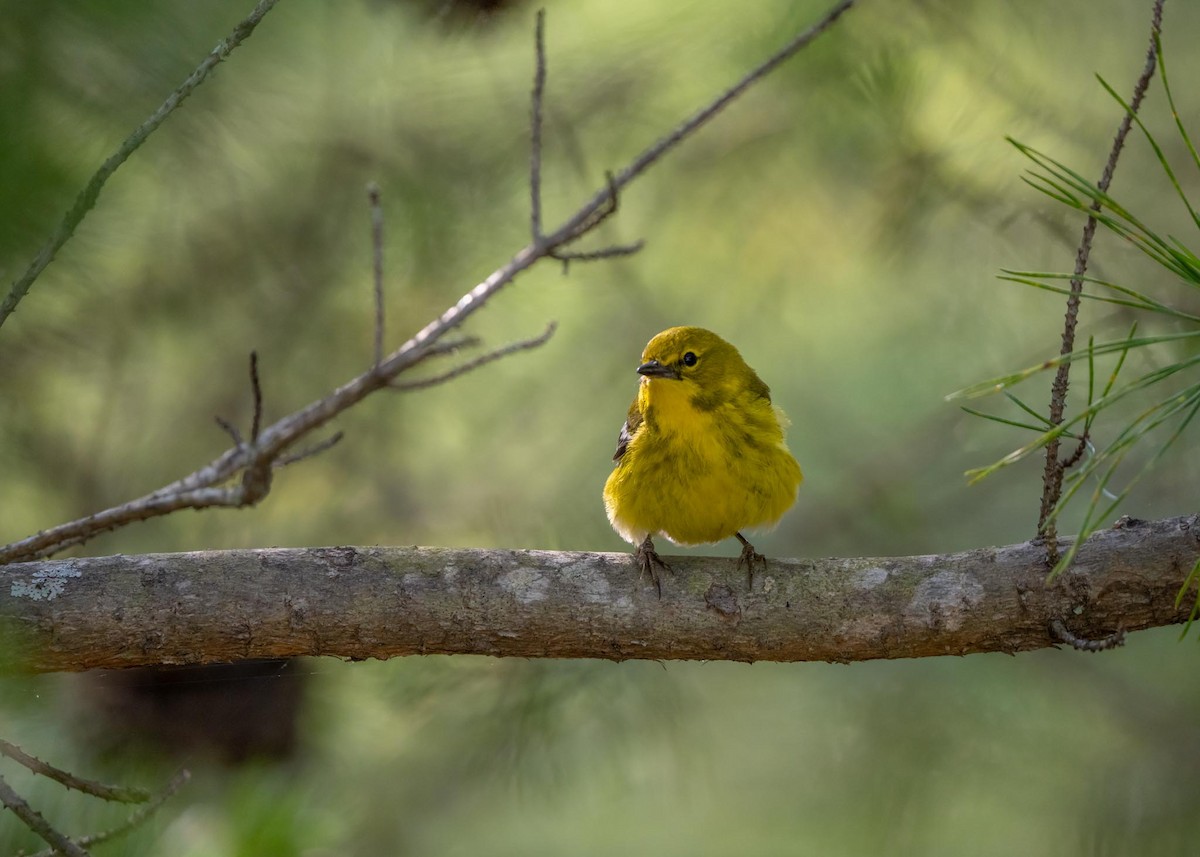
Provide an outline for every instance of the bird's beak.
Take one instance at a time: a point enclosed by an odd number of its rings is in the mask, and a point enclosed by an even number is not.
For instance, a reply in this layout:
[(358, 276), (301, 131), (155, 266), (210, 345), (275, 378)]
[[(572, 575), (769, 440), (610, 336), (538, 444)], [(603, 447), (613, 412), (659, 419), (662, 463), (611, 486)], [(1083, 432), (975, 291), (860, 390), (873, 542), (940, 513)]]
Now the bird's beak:
[(638, 367), (637, 372), (641, 375), (648, 378), (667, 378), (675, 380), (679, 380), (681, 376), (676, 368), (662, 364), (657, 360), (652, 359)]

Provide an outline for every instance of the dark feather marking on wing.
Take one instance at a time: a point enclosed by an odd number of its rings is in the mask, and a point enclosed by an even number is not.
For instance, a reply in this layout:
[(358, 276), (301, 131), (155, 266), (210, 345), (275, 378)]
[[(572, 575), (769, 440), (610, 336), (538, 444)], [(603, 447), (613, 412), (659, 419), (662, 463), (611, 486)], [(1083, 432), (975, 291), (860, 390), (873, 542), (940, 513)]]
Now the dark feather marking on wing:
[(758, 374), (751, 371), (751, 377), (749, 381), (749, 389), (756, 395), (766, 399), (769, 403), (771, 401), (770, 390), (768, 385), (759, 378)]
[(627, 418), (620, 431), (617, 445), (613, 460), (620, 461), (627, 449), (630, 442), (643, 422), (643, 418), (636, 397), (627, 413)]

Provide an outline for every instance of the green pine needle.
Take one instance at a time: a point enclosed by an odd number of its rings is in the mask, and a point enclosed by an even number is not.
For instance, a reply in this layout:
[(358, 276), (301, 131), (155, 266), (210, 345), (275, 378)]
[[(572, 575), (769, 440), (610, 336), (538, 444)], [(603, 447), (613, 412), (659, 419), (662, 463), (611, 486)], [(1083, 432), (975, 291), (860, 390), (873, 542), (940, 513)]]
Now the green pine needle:
[[(1056, 356), (1025, 369), (973, 384), (948, 395), (946, 400), (971, 399), (1002, 393), (1024, 416), (996, 415), (960, 405), (965, 412), (1008, 426), (1038, 433), (1033, 439), (992, 464), (966, 472), (973, 483), (1038, 451), (1060, 438), (1073, 438), (1085, 445), (1078, 454), (1078, 466), (1065, 476), (1064, 490), (1049, 514), (1051, 521), (1082, 494), (1085, 485), (1091, 487), (1077, 539), (1049, 573), (1051, 580), (1074, 561), (1081, 546), (1116, 510), (1134, 488), (1164, 457), (1200, 412), (1199, 352), (1177, 359), (1129, 381), (1118, 382), (1131, 350), (1200, 339), (1200, 315), (1167, 303), (1145, 290), (1089, 276), (1005, 269), (998, 278), (1053, 293), (1153, 314), (1187, 330), (1139, 336), (1136, 320), (1124, 338), (1098, 343), (1089, 335), (1087, 347)], [(1008, 141), (1034, 165), (1020, 178), (1037, 191), (1075, 211), (1083, 213), (1190, 286), (1200, 286), (1200, 256), (1175, 236), (1161, 236), (1095, 183), (1049, 155), (1010, 137)], [(1088, 375), (1086, 408), (1055, 425), (1009, 389), (1037, 374), (1086, 359)], [(1175, 376), (1184, 379), (1177, 390), (1156, 396), (1118, 430), (1106, 444), (1093, 443), (1092, 434), (1098, 415), (1134, 395), (1157, 388)], [(1151, 147), (1167, 181), (1199, 229), (1200, 217), (1157, 139), (1128, 103), (1099, 75), (1100, 85), (1127, 113)], [(1188, 149), (1193, 165), (1200, 170), (1200, 155), (1181, 120), (1173, 97), (1161, 44), (1155, 36), (1155, 47), (1163, 85), (1177, 130)], [(1196, 563), (1176, 598), (1176, 608), (1182, 605), (1190, 587), (1198, 589), (1183, 635), (1200, 616), (1200, 561)], [(1117, 489), (1116, 481), (1131, 453), (1165, 432), (1141, 467)], [(1098, 391), (1096, 358), (1116, 354), (1114, 366)], [(1074, 292), (1063, 281), (1093, 288)]]
[[(1175, 606), (1178, 610), (1182, 605), (1188, 590), (1194, 583), (1200, 583), (1200, 559), (1198, 559), (1182, 585), (1175, 599)], [(1193, 605), (1180, 635), (1180, 640), (1184, 639), (1188, 634), (1193, 623), (1200, 615), (1200, 588), (1199, 586), (1193, 600)]]

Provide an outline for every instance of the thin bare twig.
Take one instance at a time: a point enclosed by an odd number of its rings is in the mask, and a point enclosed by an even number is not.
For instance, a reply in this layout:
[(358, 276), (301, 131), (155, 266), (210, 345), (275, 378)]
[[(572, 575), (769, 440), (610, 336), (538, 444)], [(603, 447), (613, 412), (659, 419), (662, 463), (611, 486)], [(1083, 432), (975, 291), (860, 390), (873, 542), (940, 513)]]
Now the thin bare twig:
[[(132, 814), (121, 824), (108, 830), (78, 838), (77, 843), (85, 849), (116, 838), (137, 827), (153, 814), (185, 784), (190, 780), (190, 772), (184, 768), (175, 774), (160, 793), (144, 806)], [(36, 853), (31, 857), (53, 857), (53, 849)]]
[(1064, 473), (1079, 462), (1083, 457), (1087, 450), (1091, 440), (1090, 433), (1090, 429), (1085, 428), (1079, 436), (1076, 447), (1070, 455), (1061, 461), (1061, 471)]
[[(855, 1), (840, 0), (820, 21), (802, 33), (662, 139), (654, 143), (613, 176), (557, 228), (524, 247), (383, 360), (307, 406), (262, 429), (250, 444), (234, 446), (200, 469), (149, 494), (95, 514), (51, 528), (0, 548), (0, 563), (42, 558), (83, 542), (103, 532), (185, 508), (199, 509), (213, 507), (239, 508), (257, 503), (269, 490), (272, 465), (289, 447), (377, 390), (392, 386), (394, 379), (432, 356), (450, 351), (442, 339), (454, 331), (524, 271), (588, 233), (615, 210), (617, 192), (679, 144), (751, 86), (826, 31)], [(513, 351), (501, 349), (452, 371), (454, 377)], [(544, 342), (549, 333), (515, 346), (528, 349)], [(413, 383), (427, 387), (432, 379)], [(242, 482), (230, 484), (240, 472)]]
[(644, 150), (625, 167), (609, 177), (605, 188), (595, 193), (590, 200), (556, 230), (545, 236), (545, 244), (551, 250), (576, 240), (611, 215), (612, 211), (604, 211), (606, 207), (614, 206), (617, 192), (629, 184), (750, 88), (808, 45), (830, 28), (842, 15), (854, 5), (855, 0), (841, 0), (814, 24), (800, 33), (728, 89), (679, 124), (669, 133)]
[[(539, 9), (536, 16), (535, 35), (535, 74), (531, 97), (530, 196), (531, 240), (536, 247), (546, 241), (543, 231), (541, 179), (542, 175), (542, 139), (545, 85), (547, 70), (544, 34), (545, 9)], [(563, 272), (567, 274), (570, 261), (592, 261), (634, 254), (643, 248), (644, 240), (632, 244), (615, 246), (592, 251), (574, 252), (553, 249), (546, 255), (563, 263)], [(590, 219), (580, 225), (575, 236), (562, 241), (558, 246), (566, 246), (598, 227), (603, 221), (615, 214), (618, 208), (618, 189), (611, 171), (606, 174), (609, 192), (605, 205), (595, 211)]]
[(551, 255), (551, 258), (562, 262), (565, 271), (570, 261), (595, 261), (632, 255), (643, 249), (645, 243), (642, 239), (632, 244), (624, 245), (612, 245), (590, 251), (558, 251)]
[(799, 34), (710, 103), (679, 124), (674, 130), (647, 149), (615, 175), (613, 184), (619, 189), (628, 184), (701, 126), (710, 120), (753, 85), (765, 77), (824, 33), (848, 10), (854, 5), (855, 0), (841, 0), (814, 24)]
[(51, 845), (51, 854), (57, 853), (69, 857), (90, 857), (85, 850), (69, 838), (59, 832), (10, 787), (5, 779), (0, 775), (0, 802), (34, 833), (46, 842)]
[(251, 351), (249, 362), (249, 369), (253, 399), (253, 413), (250, 440), (252, 444), (257, 442), (259, 437), (262, 419), (262, 404), (263, 400), (258, 368), (258, 359), (256, 351)]
[[(253, 411), (251, 430), (251, 445), (257, 441), (261, 426), (262, 416), (262, 393), (260, 380), (258, 372), (258, 360), (256, 351), (252, 351), (249, 360), (249, 372), (251, 384)], [(244, 441), (240, 432), (231, 422), (218, 415), (213, 417), (217, 423), (232, 439), (236, 448), (241, 449), (244, 445)]]
[(105, 800), (127, 803), (143, 803), (151, 799), (150, 792), (137, 788), (109, 785), (85, 779), (50, 765), (29, 754), (10, 742), (0, 739), (0, 753), (35, 773), (56, 781), (69, 789), (74, 789)]
[(92, 208), (106, 182), (127, 159), (210, 74), (220, 62), (227, 58), (253, 31), (278, 0), (260, 0), (251, 13), (235, 27), (228, 37), (218, 43), (199, 65), (147, 120), (130, 134), (93, 175), (64, 216), (49, 239), (20, 278), (15, 281), (0, 307), (0, 327), (28, 292), (32, 285), (74, 233), (79, 224)]
[[(547, 255), (563, 264), (563, 274), (568, 273), (570, 261), (594, 261), (632, 255), (644, 248), (645, 240), (639, 240), (631, 244), (614, 245), (589, 251), (576, 251), (554, 250)], [(569, 246), (585, 234), (597, 228), (606, 220), (618, 212), (619, 206), (619, 192), (613, 175), (610, 170), (606, 175), (609, 193), (605, 204), (595, 212), (591, 218), (581, 226), (581, 232), (574, 238), (567, 238), (560, 246)]]
[(399, 391), (410, 391), (420, 389), (425, 389), (445, 383), (504, 357), (519, 351), (533, 349), (546, 343), (556, 330), (557, 324), (552, 321), (541, 335), (533, 338), (516, 341), (478, 356), (467, 362), (438, 375), (408, 382), (395, 382), (390, 385), (391, 389)]
[(541, 179), (542, 132), (543, 120), (543, 105), (546, 74), (546, 63), (544, 37), (544, 24), (545, 12), (544, 8), (537, 11), (535, 29), (535, 75), (531, 101), (530, 189), (531, 197), (531, 241), (536, 244), (542, 242)]
[(214, 419), (219, 426), (228, 434), (233, 441), (236, 447), (241, 447), (244, 442), (240, 432), (232, 423), (217, 414)]
[(429, 347), (426, 352), (428, 357), (447, 355), (456, 353), (464, 349), (478, 346), (481, 342), (480, 338), (473, 336), (467, 336), (456, 339), (438, 343)]
[[(1065, 469), (1080, 460), (1087, 441), (1082, 439), (1076, 453), (1064, 460), (1059, 459), (1060, 439), (1056, 436), (1047, 444), (1042, 495), (1038, 523), (1038, 534), (1045, 542), (1048, 564), (1058, 563), (1057, 528), (1051, 513), (1060, 499)], [(1156, 47), (1161, 28), (1163, 0), (1154, 0), (1150, 40), (1144, 67), (1135, 84), (1128, 110), (1122, 118), (1113, 141), (1107, 162), (1097, 186), (1102, 193), (1107, 192), (1134, 116), (1139, 108), (1156, 67)], [(1073, 351), (1084, 275), (1086, 271), (1097, 222), (1095, 215), (1089, 213), (1077, 251), (1074, 272), (1069, 288), (1060, 353), (1065, 356)], [(1058, 366), (1052, 387), (1048, 419), (1052, 426), (1060, 426), (1064, 417), (1071, 362), (1065, 361)], [(1092, 200), (1091, 211), (1098, 214), (1101, 208), (1100, 200)]]
[(607, 186), (607, 192), (600, 205), (593, 210), (588, 218), (579, 225), (578, 234), (563, 241), (563, 245), (569, 245), (588, 232), (593, 231), (609, 218), (616, 214), (619, 209), (620, 188), (612, 171), (606, 171), (605, 175)]
[(274, 467), (279, 468), (285, 467), (319, 454), (331, 448), (342, 440), (345, 432), (339, 431), (330, 437), (308, 448), (289, 455), (283, 456), (274, 462)]
[(1111, 634), (1099, 639), (1089, 639), (1080, 637), (1069, 630), (1061, 619), (1055, 619), (1050, 622), (1049, 628), (1052, 637), (1059, 641), (1070, 645), (1075, 649), (1081, 651), (1096, 652), (1108, 650), (1122, 646), (1125, 641), (1125, 631), (1119, 628)]
[(374, 366), (377, 371), (383, 360), (384, 350), (385, 309), (383, 287), (383, 216), (381, 202), (381, 193), (378, 185), (373, 182), (367, 188), (370, 206), (372, 233), (373, 276), (375, 308), (374, 345)]

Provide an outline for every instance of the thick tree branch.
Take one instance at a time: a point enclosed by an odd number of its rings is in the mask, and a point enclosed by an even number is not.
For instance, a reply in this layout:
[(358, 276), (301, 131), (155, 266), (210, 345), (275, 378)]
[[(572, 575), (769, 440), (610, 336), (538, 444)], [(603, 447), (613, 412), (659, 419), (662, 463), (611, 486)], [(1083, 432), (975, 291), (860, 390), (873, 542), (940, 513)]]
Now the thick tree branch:
[(12, 659), (4, 667), (44, 671), (210, 662), (298, 655), (326, 655), (356, 659), (432, 653), (474, 653), (501, 656), (802, 661), (838, 661), (1030, 650), (1056, 645), (1064, 628), (1075, 641), (1181, 622), (1188, 612), (1174, 601), (1200, 551), (1200, 516), (1114, 527), (1092, 535), (1072, 567), (1047, 586), (1044, 547), (1032, 542), (941, 556), (804, 560), (772, 559), (750, 593), (732, 558), (672, 557), (675, 574), (659, 597), (641, 580), (629, 554), (351, 547), (251, 550), (69, 559), (0, 567), (0, 643)]

